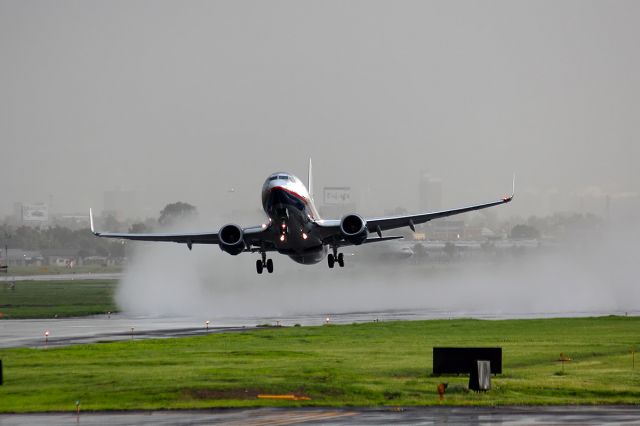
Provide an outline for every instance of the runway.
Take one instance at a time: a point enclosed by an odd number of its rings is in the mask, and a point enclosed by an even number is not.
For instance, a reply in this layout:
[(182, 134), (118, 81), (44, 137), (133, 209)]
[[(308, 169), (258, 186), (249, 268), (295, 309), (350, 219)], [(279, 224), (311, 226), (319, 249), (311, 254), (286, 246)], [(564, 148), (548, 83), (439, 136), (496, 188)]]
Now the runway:
[(564, 406), (560, 407), (416, 407), (402, 409), (388, 408), (367, 409), (355, 408), (342, 409), (330, 408), (286, 409), (271, 408), (186, 411), (114, 412), (100, 413), (82, 413), (78, 416), (73, 413), (63, 413), (0, 415), (0, 426), (51, 425), (66, 425), (73, 424), (96, 425), (108, 424), (117, 426), (132, 425), (204, 425), (215, 424), (257, 426), (296, 425), (386, 425), (390, 424), (407, 425), (431, 425), (436, 424), (459, 425), (539, 425), (562, 424), (599, 425), (640, 425), (640, 411), (639, 407), (619, 406)]
[(6, 275), (0, 276), (0, 282), (25, 281), (62, 281), (85, 280), (116, 280), (122, 278), (122, 273), (70, 273), (66, 274), (54, 274), (32, 275)]
[[(486, 319), (490, 320), (519, 318), (569, 317), (600, 316), (609, 315), (613, 312), (528, 313), (530, 314), (462, 312), (458, 311), (418, 310), (386, 310), (388, 311), (339, 313), (285, 315), (277, 317), (252, 317), (248, 316), (217, 318), (163, 317), (145, 317), (120, 314), (104, 315), (76, 318), (48, 319), (0, 320), (0, 348), (29, 347), (57, 346), (136, 339), (184, 337), (214, 333), (247, 331), (268, 324), (274, 326), (293, 326), (297, 324), (304, 326), (322, 325), (326, 323), (337, 324), (346, 324), (380, 321), (467, 318)], [(640, 315), (640, 311), (614, 313), (620, 315)], [(45, 343), (45, 332), (49, 333)]]

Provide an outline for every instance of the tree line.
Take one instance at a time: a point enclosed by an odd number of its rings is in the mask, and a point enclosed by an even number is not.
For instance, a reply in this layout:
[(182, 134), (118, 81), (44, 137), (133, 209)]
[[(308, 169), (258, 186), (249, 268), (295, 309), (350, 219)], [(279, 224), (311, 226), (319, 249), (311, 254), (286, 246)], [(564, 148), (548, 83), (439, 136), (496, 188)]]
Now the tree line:
[(88, 229), (72, 230), (68, 228), (59, 226), (43, 229), (25, 226), (15, 227), (3, 224), (0, 228), (0, 243), (2, 248), (6, 247), (11, 248), (36, 251), (51, 249), (77, 250), (80, 257), (96, 256), (113, 257), (124, 257), (124, 246), (120, 241), (97, 238)]
[[(0, 248), (4, 249), (4, 247), (35, 251), (53, 249), (77, 250), (80, 257), (99, 256), (116, 258), (125, 256), (125, 245), (119, 240), (100, 238), (95, 237), (88, 229), (73, 230), (62, 226), (55, 226), (47, 228), (41, 228), (25, 226), (14, 227), (7, 224), (0, 225)], [(177, 202), (166, 205), (159, 214), (158, 225), (169, 225), (178, 219), (196, 215), (197, 211), (195, 206), (182, 202)], [(114, 217), (109, 215), (102, 219), (107, 231), (117, 231), (121, 224), (116, 221)], [(134, 223), (128, 228), (128, 232), (152, 232), (154, 227), (144, 223)]]

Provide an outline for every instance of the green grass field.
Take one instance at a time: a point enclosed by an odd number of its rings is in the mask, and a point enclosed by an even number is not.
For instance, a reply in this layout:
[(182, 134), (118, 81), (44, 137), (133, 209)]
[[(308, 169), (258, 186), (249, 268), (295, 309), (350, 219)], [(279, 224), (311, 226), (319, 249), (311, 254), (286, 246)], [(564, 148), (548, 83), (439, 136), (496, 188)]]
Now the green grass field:
[[(58, 348), (0, 350), (4, 366), (4, 385), (0, 387), (0, 412), (73, 411), (79, 399), (84, 410), (156, 409), (264, 406), (402, 406), (439, 404), (436, 389), (438, 382), (449, 382), (449, 387), (444, 404), (463, 405), (549, 404), (640, 404), (640, 364), (633, 370), (630, 349), (640, 344), (640, 317), (604, 317), (597, 318), (486, 321), (476, 320), (452, 320), (370, 323), (339, 326), (288, 327), (175, 339), (129, 341)], [(504, 374), (493, 378), (493, 391), (480, 394), (465, 392), (468, 377), (431, 377), (432, 346), (502, 346)], [(258, 393), (292, 393), (311, 397), (310, 401), (266, 401), (255, 398)], [(561, 351), (573, 359), (562, 371), (557, 360)]]
[(44, 318), (82, 316), (104, 313), (110, 311), (115, 312), (117, 308), (113, 300), (113, 296), (117, 283), (113, 280), (80, 280), (76, 281), (17, 281), (14, 289), (10, 289), (7, 283), (0, 283), (0, 318), (5, 319), (34, 318)]

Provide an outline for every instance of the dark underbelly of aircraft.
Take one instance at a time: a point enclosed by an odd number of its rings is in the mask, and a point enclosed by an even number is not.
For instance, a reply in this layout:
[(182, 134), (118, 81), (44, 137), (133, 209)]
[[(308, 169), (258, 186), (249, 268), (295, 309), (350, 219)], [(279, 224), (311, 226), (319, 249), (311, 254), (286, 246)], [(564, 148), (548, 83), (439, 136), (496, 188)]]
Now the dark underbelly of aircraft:
[(298, 263), (303, 264), (314, 264), (319, 262), (323, 260), (327, 253), (327, 248), (322, 245), (311, 247), (298, 247), (300, 248), (292, 247), (284, 249), (278, 249), (279, 253), (289, 256), (293, 260)]

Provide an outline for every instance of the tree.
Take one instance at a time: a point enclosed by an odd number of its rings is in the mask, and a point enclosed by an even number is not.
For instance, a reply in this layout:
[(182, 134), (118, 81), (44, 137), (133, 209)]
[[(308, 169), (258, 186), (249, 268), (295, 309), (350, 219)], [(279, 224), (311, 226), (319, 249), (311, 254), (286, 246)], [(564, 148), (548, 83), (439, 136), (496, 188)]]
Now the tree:
[(173, 223), (178, 219), (187, 218), (195, 216), (197, 212), (196, 207), (188, 203), (181, 202), (177, 202), (166, 205), (160, 213), (158, 221), (161, 225), (169, 225)]
[(134, 223), (130, 226), (129, 231), (129, 233), (146, 233), (150, 232), (150, 230), (148, 226), (144, 223), (138, 222), (139, 223)]
[(443, 250), (450, 258), (454, 257), (457, 253), (458, 249), (455, 244), (449, 241), (447, 242), (446, 242), (444, 247)]
[(509, 236), (513, 239), (536, 239), (540, 237), (540, 233), (537, 229), (532, 226), (521, 224), (513, 227)]
[(104, 229), (108, 230), (112, 232), (117, 232), (121, 231), (122, 227), (122, 225), (117, 219), (114, 214), (110, 213), (107, 213), (103, 219), (103, 223)]

